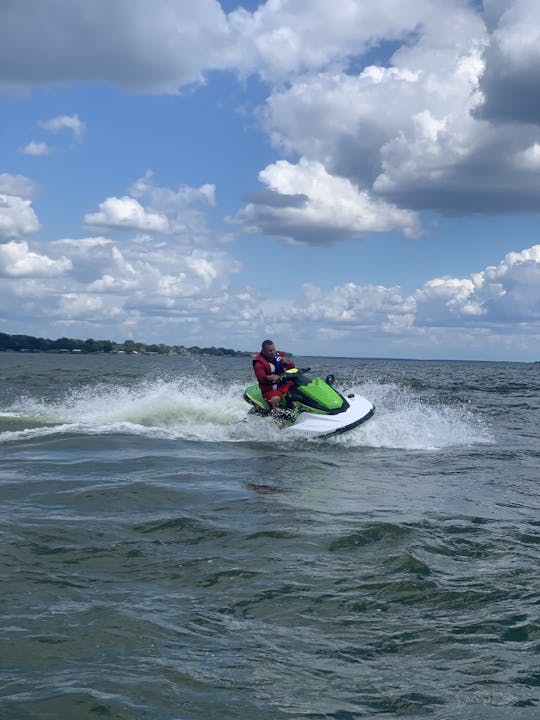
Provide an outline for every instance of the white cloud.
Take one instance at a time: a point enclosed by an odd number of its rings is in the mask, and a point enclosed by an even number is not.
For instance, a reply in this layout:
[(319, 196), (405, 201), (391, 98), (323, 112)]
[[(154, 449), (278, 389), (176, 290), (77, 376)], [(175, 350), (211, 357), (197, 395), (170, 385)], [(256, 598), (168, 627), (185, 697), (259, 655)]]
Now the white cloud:
[(132, 195), (137, 198), (146, 198), (154, 209), (159, 210), (167, 214), (174, 213), (180, 208), (198, 204), (205, 206), (215, 206), (215, 185), (207, 183), (197, 188), (184, 185), (177, 190), (157, 186), (152, 182), (153, 172), (149, 170), (143, 177), (138, 179), (133, 185), (131, 189)]
[(230, 42), (226, 18), (217, 0), (180, 1), (172, 3), (168, 0), (153, 0), (150, 12), (147, 0), (93, 0), (82, 13), (79, 5), (68, 0), (57, 0), (53, 3), (44, 3), (40, 0), (25, 0), (25, 3), (0, 3), (0, 83), (10, 88), (37, 84), (74, 82), (109, 83), (133, 90), (148, 92), (175, 92), (188, 83), (201, 82), (205, 69), (224, 66), (226, 47)]
[[(486, 29), (479, 15), (460, 3), (442, 5), (436, 2), (429, 8), (425, 5), (408, 8), (418, 24), (418, 33), (395, 52), (388, 67), (370, 65), (356, 73), (349, 71), (324, 71), (292, 79), (289, 87), (276, 89), (268, 99), (264, 116), (264, 125), (277, 147), (323, 164), (329, 173), (348, 179), (370, 195), (405, 208), (449, 210), (474, 204), (476, 198), (501, 192), (492, 175), (504, 160), (498, 153), (493, 161), (492, 146), (502, 138), (490, 133), (486, 124), (472, 117), (471, 112), (483, 102), (479, 84), (484, 67), (482, 54), (488, 41)], [(505, 188), (515, 202), (519, 195), (511, 182)], [(482, 167), (483, 176), (480, 183), (479, 172)]]
[(537, 90), (538, 85), (537, 80), (540, 70), (540, 6), (536, 0), (484, 0), (485, 16), (490, 32), (490, 46), (486, 55), (487, 69), (482, 81), (482, 87), (487, 101), (482, 109), (482, 115), (492, 120), (505, 122), (512, 121), (538, 124), (540, 120), (540, 103)]
[(535, 143), (524, 150), (517, 152), (515, 156), (515, 162), (518, 168), (533, 171), (531, 172), (536, 172), (540, 170), (540, 143)]
[(521, 252), (507, 254), (498, 266), (489, 267), (465, 279), (447, 278), (439, 278), (429, 281), (416, 293), (417, 311), (417, 321), (429, 324), (454, 324), (467, 325), (471, 323), (480, 325), (496, 323), (539, 321), (540, 317), (540, 245), (536, 245)]
[(75, 319), (95, 319), (96, 315), (101, 318), (105, 312), (110, 312), (110, 308), (106, 308), (102, 298), (86, 294), (66, 293), (60, 297), (58, 308), (55, 314), (58, 314), (65, 320), (71, 321)]
[[(258, 74), (267, 84), (269, 96), (265, 106), (263, 125), (277, 148), (309, 163), (320, 163), (328, 175), (352, 183), (372, 206), (376, 199), (404, 211), (433, 210), (444, 213), (536, 211), (540, 200), (540, 183), (535, 182), (537, 170), (531, 149), (540, 144), (540, 104), (536, 90), (540, 67), (540, 5), (534, 0), (486, 0), (483, 11), (467, 0), (380, 0), (376, 4), (343, 0), (267, 0), (252, 13), (241, 7), (226, 15), (216, 0), (193, 3), (156, 0), (148, 17), (144, 0), (97, 0), (82, 15), (69, 0), (57, 0), (51, 8), (36, 0), (0, 5), (0, 81), (11, 86), (66, 82), (106, 82), (142, 92), (175, 92), (186, 84), (203, 81), (204, 73), (218, 69), (235, 71), (241, 75)], [(301, 243), (312, 225), (305, 209), (295, 208), (292, 229), (284, 234)], [(62, 115), (44, 122), (50, 130), (69, 126), (78, 135), (83, 127), (77, 115)], [(276, 212), (250, 206), (244, 214), (272, 231)], [(409, 229), (409, 222), (395, 218), (380, 225)], [(349, 237), (338, 224), (333, 235)], [(369, 232), (381, 232), (376, 224), (367, 223)], [(299, 187), (290, 188), (292, 197), (303, 193)], [(185, 232), (180, 222), (172, 232)], [(309, 220), (305, 227), (300, 221), (300, 215)], [(59, 43), (57, 27), (64, 28)]]
[(17, 196), (0, 193), (0, 242), (12, 239), (17, 239), (30, 234), (37, 232), (41, 227), (37, 217), (31, 205), (31, 201)]
[[(202, 81), (205, 71), (216, 69), (238, 70), (242, 74), (258, 73), (269, 82), (279, 82), (288, 77), (329, 67), (341, 68), (383, 40), (406, 41), (424, 23), (430, 22), (449, 5), (441, 0), (381, 0), (377, 3), (352, 2), (348, 0), (286, 0), (262, 2), (252, 14), (240, 6), (227, 16), (217, 0), (182, 1), (170, 4), (169, 0), (155, 0), (149, 16), (146, 0), (95, 0), (83, 15), (69, 0), (59, 0), (46, 8), (40, 0), (25, 0), (24, 6), (18, 3), (0, 5), (0, 81), (8, 86), (74, 82), (108, 82), (133, 90), (149, 92), (175, 92), (184, 85)], [(458, 9), (466, 8), (465, 2), (454, 0)]]
[(80, 139), (85, 127), (85, 123), (80, 120), (77, 114), (69, 116), (65, 115), (57, 116), (45, 121), (40, 121), (39, 124), (43, 129), (54, 132), (57, 132), (63, 129), (68, 129), (72, 131), (76, 139)]
[(417, 319), (422, 324), (446, 325), (454, 323), (461, 324), (465, 318), (479, 317), (485, 314), (485, 310), (475, 297), (475, 282), (471, 279), (437, 278), (428, 281), (416, 294), (417, 304)]
[(385, 334), (406, 339), (417, 338), (427, 333), (437, 333), (434, 337), (441, 338), (443, 333), (457, 332), (459, 328), (471, 338), (482, 332), (487, 339), (494, 333), (508, 333), (517, 323), (529, 326), (540, 335), (540, 245), (536, 245), (519, 252), (510, 253), (496, 266), (491, 266), (466, 278), (435, 278), (427, 281), (421, 288), (410, 294), (405, 294), (400, 287), (360, 286), (351, 282), (327, 290), (310, 284), (304, 285), (302, 297), (288, 309), (287, 317), (293, 327), (301, 328), (301, 332), (336, 333), (343, 340), (353, 341), (358, 332)]
[(136, 199), (126, 196), (108, 198), (99, 205), (99, 212), (85, 214), (84, 220), (87, 227), (104, 228), (112, 230), (138, 230), (143, 231), (166, 232), (170, 229), (167, 218), (163, 215), (146, 211)]
[[(513, 352), (509, 336), (518, 341), (512, 330), (519, 323), (522, 348), (526, 347), (526, 335), (540, 337), (540, 244), (505, 256), (501, 262), (463, 278), (433, 278), (413, 293), (405, 293), (399, 286), (359, 285), (351, 281), (329, 289), (305, 284), (299, 297), (285, 297), (267, 302), (248, 289), (231, 291), (231, 279), (239, 269), (239, 262), (223, 251), (197, 249), (180, 251), (172, 237), (161, 243), (135, 235), (118, 244), (106, 237), (66, 238), (42, 247), (12, 242), (0, 247), (0, 286), (14, 317), (23, 312), (35, 318), (66, 322), (74, 334), (122, 338), (129, 331), (138, 338), (173, 342), (175, 327), (181, 344), (206, 344), (211, 336), (215, 343), (239, 348), (258, 341), (263, 334), (278, 332), (285, 342), (325, 348), (329, 343), (365, 355), (384, 354), (384, 346), (404, 356), (423, 352), (428, 356), (440, 356), (451, 343), (456, 353), (485, 354), (493, 342), (493, 351)], [(264, 317), (281, 318), (277, 326), (265, 321)]]
[(72, 265), (70, 260), (66, 256), (56, 260), (46, 256), (31, 251), (27, 243), (23, 242), (11, 242), (0, 245), (0, 276), (9, 277), (46, 277), (56, 277), (71, 269)]
[(100, 262), (103, 272), (88, 286), (90, 291), (129, 296), (127, 301), (131, 307), (165, 306), (173, 308), (180, 299), (200, 297), (217, 296), (227, 288), (230, 276), (238, 271), (238, 263), (225, 253), (213, 251), (194, 250), (189, 253), (179, 253), (174, 247), (166, 246), (156, 248), (149, 252), (139, 246), (130, 245), (121, 249), (115, 246), (111, 247), (106, 267)]
[[(85, 217), (87, 224), (114, 230), (121, 229), (126, 231), (121, 244), (103, 236), (61, 239), (48, 245), (50, 255), (57, 258), (68, 257), (71, 264), (70, 274), (63, 279), (62, 303), (58, 301), (56, 291), (47, 312), (54, 317), (67, 317), (83, 321), (88, 307), (96, 310), (94, 322), (106, 322), (131, 323), (135, 326), (149, 317), (158, 319), (156, 325), (152, 324), (152, 332), (158, 332), (160, 317), (179, 322), (209, 316), (217, 323), (218, 309), (222, 303), (227, 307), (227, 318), (239, 318), (228, 304), (233, 302), (229, 287), (231, 278), (240, 270), (240, 263), (227, 253), (212, 247), (206, 215), (214, 205), (214, 186), (206, 184), (198, 188), (183, 186), (175, 190), (151, 183), (151, 172), (132, 185), (131, 192), (138, 197), (109, 198), (101, 204), (99, 212)], [(101, 309), (95, 307), (87, 298), (102, 298)], [(222, 318), (221, 332), (228, 321)]]
[(241, 8), (226, 16), (217, 0), (181, 1), (155, 0), (149, 16), (146, 0), (96, 0), (83, 14), (68, 0), (59, 0), (47, 8), (38, 0), (25, 0), (24, 7), (19, 3), (0, 6), (0, 77), (0, 81), (9, 86), (67, 82), (109, 82), (129, 89), (150, 92), (176, 92), (185, 84), (202, 82), (205, 71), (213, 69), (237, 69), (243, 74), (258, 72), (266, 79), (279, 80), (291, 73), (307, 69), (316, 69), (364, 51), (383, 37), (401, 37), (414, 30), (418, 12), (429, 6), (428, 0), (415, 0), (413, 12), (396, 0), (375, 4), (341, 2), (330, 5), (322, 0), (286, 0), (264, 3), (252, 14)]
[(325, 0), (282, 0), (278, 2), (262, 2), (255, 12), (251, 13), (241, 8), (230, 14), (229, 19), (232, 37), (236, 44), (236, 63), (242, 72), (258, 72), (265, 80), (278, 83), (288, 77), (306, 72), (314, 72), (327, 67), (342, 68), (350, 61), (378, 44), (381, 39), (392, 40), (404, 39), (417, 30), (418, 25), (424, 18), (434, 14), (432, 6), (440, 3), (426, 0), (410, 0), (406, 3), (395, 0), (383, 0), (377, 3), (355, 2), (348, 0), (336, 0), (330, 3)]
[(325, 291), (313, 285), (306, 284), (303, 288), (305, 298), (298, 314), (304, 319), (315, 321), (333, 322), (338, 327), (343, 325), (354, 326), (380, 325), (387, 322), (390, 317), (404, 316), (409, 317), (414, 311), (414, 300), (405, 296), (399, 287), (386, 288), (382, 286), (359, 286), (354, 283), (350, 282), (344, 285)]
[(77, 290), (88, 285), (107, 271), (113, 261), (113, 250), (115, 246), (114, 242), (108, 238), (98, 237), (74, 238), (64, 238), (48, 244), (48, 252), (55, 257), (63, 255), (69, 257), (72, 263), (72, 270), (70, 274), (71, 288)]
[[(490, 87), (486, 104), (485, 67), (493, 61), (488, 48), (497, 41), (483, 21), (483, 16), (465, 3), (408, 3), (393, 17), (402, 34), (369, 22), (366, 27), (373, 31), (372, 41), (405, 37), (407, 28), (415, 30), (390, 58), (388, 65), (371, 65), (356, 72), (346, 66), (349, 46), (345, 40), (340, 46), (343, 67), (321, 65), (319, 71), (290, 76), (289, 85), (276, 85), (268, 98), (263, 115), (263, 125), (278, 149), (303, 156), (307, 162), (320, 162), (330, 174), (350, 181), (372, 198), (382, 199), (405, 210), (433, 210), (446, 213), (537, 211), (540, 201), (540, 185), (535, 178), (537, 171), (535, 149), (540, 143), (540, 128), (493, 125), (483, 119), (494, 98), (502, 102), (510, 120), (513, 111), (502, 84)], [(528, 13), (521, 1), (507, 1), (503, 7), (532, 26), (525, 34), (525, 45), (533, 47), (539, 24), (534, 21), (540, 10)], [(513, 34), (513, 49), (533, 64), (521, 63), (521, 77), (525, 83), (529, 66), (536, 87), (540, 64), (532, 61), (531, 51), (519, 47), (519, 30)], [(294, 6), (300, 28), (303, 4), (285, 4), (285, 11), (276, 13), (284, 22)], [(531, 86), (526, 96), (530, 104), (536, 103), (537, 94)], [(376, 5), (383, 11), (391, 10), (391, 4), (384, 1)], [(322, 40), (314, 35), (311, 43), (318, 48)], [(333, 4), (327, 7), (339, 17), (339, 9)], [(288, 192), (294, 196), (302, 191), (292, 186)], [(519, 108), (514, 109), (516, 121), (521, 122)], [(498, 77), (504, 77), (504, 68), (498, 66)]]
[[(532, 320), (536, 321), (540, 320), (540, 245), (536, 245), (519, 252), (508, 253), (498, 266), (486, 268), (479, 281), (482, 288), (482, 294), (485, 299), (489, 316), (496, 320), (523, 322)], [(496, 291), (501, 287), (501, 293)]]
[(52, 244), (58, 246), (63, 246), (70, 249), (72, 251), (77, 251), (83, 254), (93, 253), (96, 249), (112, 245), (114, 241), (103, 237), (90, 237), (86, 238), (80, 238), (76, 239), (72, 238), (67, 238), (59, 239)]
[(215, 241), (210, 237), (207, 225), (207, 213), (215, 206), (215, 186), (211, 184), (204, 184), (198, 188), (183, 185), (176, 190), (155, 185), (152, 181), (152, 172), (148, 171), (145, 176), (136, 181), (129, 190), (130, 194), (122, 197), (111, 197), (100, 203), (98, 212), (85, 214), (84, 220), (87, 227), (92, 228), (107, 229), (111, 231), (124, 230), (133, 230), (143, 233), (160, 233), (175, 237), (177, 241), (191, 247)]
[(347, 179), (329, 175), (321, 163), (302, 159), (296, 166), (284, 160), (270, 165), (260, 172), (259, 177), (272, 192), (247, 205), (235, 218), (245, 225), (246, 231), (278, 236), (292, 243), (319, 245), (352, 238), (370, 232), (380, 232), (399, 229), (412, 236), (418, 231), (418, 224), (415, 214), (373, 198), (365, 191), (360, 190)]
[(32, 156), (44, 156), (50, 154), (50, 149), (47, 143), (38, 141), (32, 141), (22, 148), (21, 153)]
[(158, 186), (152, 182), (153, 173), (149, 170), (144, 176), (136, 181), (130, 189), (130, 194), (144, 205), (148, 211), (159, 215), (167, 219), (169, 233), (176, 236), (178, 240), (183, 238), (188, 240), (190, 244), (197, 245), (204, 243), (208, 234), (207, 225), (207, 212), (215, 206), (215, 185), (208, 183), (204, 184), (197, 188), (183, 185), (176, 189)]
[(34, 182), (28, 178), (22, 175), (14, 175), (6, 173), (0, 173), (0, 193), (16, 196), (28, 199), (34, 196), (36, 192), (36, 186)]
[[(138, 92), (173, 93), (215, 69), (258, 74), (269, 97), (256, 115), (280, 157), (259, 171), (263, 190), (252, 194), (236, 217), (247, 229), (296, 244), (317, 245), (395, 230), (411, 236), (418, 232), (420, 210), (436, 210), (444, 213), (538, 211), (540, 200), (540, 104), (538, 96), (540, 5), (532, 0), (485, 0), (483, 5), (459, 0), (380, 0), (376, 4), (346, 0), (267, 0), (252, 13), (240, 8), (227, 16), (216, 1), (156, 0), (148, 16), (146, 0), (96, 0), (83, 12), (69, 0), (57, 0), (45, 8), (40, 0), (0, 4), (0, 85), (9, 88), (72, 82), (109, 83)], [(121, 244), (106, 237), (68, 238), (47, 245), (21, 240), (40, 228), (31, 203), (36, 187), (27, 177), (0, 174), (0, 239), (7, 241), (2, 254), (2, 289), (35, 317), (48, 313), (86, 322), (117, 320), (124, 327), (139, 328), (159, 333), (171, 322), (190, 324), (192, 336), (234, 321), (256, 328), (259, 299), (250, 289), (231, 290), (240, 263), (230, 254), (215, 249), (218, 241), (209, 221), (216, 204), (214, 185), (158, 187), (149, 172), (121, 196), (108, 197), (84, 221), (101, 232), (125, 231)], [(303, 325), (350, 340), (358, 331), (391, 335), (405, 344), (413, 334), (440, 341), (450, 331), (463, 340), (495, 337), (494, 326), (503, 334), (516, 322), (538, 333), (539, 304), (538, 245), (464, 278), (433, 277), (410, 295), (399, 289), (343, 283), (330, 290), (306, 286), (301, 298), (287, 298), (291, 339)], [(76, 114), (51, 117), (39, 124), (49, 132), (67, 130), (79, 139), (85, 125)], [(47, 147), (34, 141), (22, 151), (37, 154)]]
[(207, 225), (207, 214), (214, 205), (214, 186), (206, 184), (198, 188), (183, 186), (176, 190), (152, 184), (150, 172), (131, 186), (130, 192), (137, 197), (109, 198), (101, 204), (99, 212), (86, 214), (86, 224), (112, 230), (124, 229), (125, 236), (120, 245), (105, 237), (65, 238), (50, 245), (52, 253), (67, 255), (73, 263), (70, 292), (81, 295), (82, 289), (93, 296), (107, 297), (106, 307), (115, 299), (115, 305), (122, 315), (154, 315), (164, 312), (170, 317), (183, 317), (190, 306), (204, 298), (210, 302), (228, 292), (229, 280), (240, 269), (240, 263), (225, 252), (216, 249), (211, 241), (213, 236)]
[(171, 328), (185, 326), (176, 342), (204, 344), (208, 333), (228, 338), (227, 346), (242, 346), (240, 334), (250, 327), (252, 314), (259, 307), (255, 300), (247, 301), (248, 293), (241, 296), (229, 288), (231, 279), (239, 270), (239, 263), (226, 252), (210, 249), (180, 249), (174, 236), (161, 237), (157, 243), (150, 234), (143, 237), (136, 235), (122, 239), (121, 245), (105, 237), (65, 238), (38, 249), (38, 242), (31, 251), (26, 243), (13, 243), (0, 247), (0, 290), (3, 298), (4, 316), (9, 308), (9, 315), (13, 320), (19, 316), (31, 317), (43, 335), (43, 324), (55, 323), (60, 332), (77, 333), (116, 339), (131, 336), (162, 342), (172, 332)]

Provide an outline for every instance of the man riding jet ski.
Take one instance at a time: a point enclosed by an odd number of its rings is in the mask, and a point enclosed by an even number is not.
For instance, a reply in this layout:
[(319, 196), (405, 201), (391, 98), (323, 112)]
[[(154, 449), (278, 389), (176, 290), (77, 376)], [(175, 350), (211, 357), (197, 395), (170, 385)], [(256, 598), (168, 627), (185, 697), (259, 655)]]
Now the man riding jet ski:
[(310, 379), (305, 375), (310, 369), (300, 370), (282, 352), (276, 352), (273, 342), (265, 341), (261, 350), (253, 359), (254, 370), (259, 382), (247, 388), (242, 397), (252, 406), (250, 412), (259, 415), (272, 415), (279, 419), (288, 432), (314, 437), (336, 434), (350, 430), (369, 419), (375, 411), (373, 404), (364, 397), (351, 395), (344, 396), (333, 387), (334, 377), (330, 375), (324, 380), (317, 377)]
[(253, 359), (253, 366), (262, 396), (271, 409), (273, 415), (278, 415), (278, 409), (284, 399), (288, 393), (293, 383), (284, 379), (283, 376), (284, 372), (295, 367), (294, 363), (280, 351), (276, 351), (274, 342), (270, 340), (265, 340), (262, 344), (260, 352)]

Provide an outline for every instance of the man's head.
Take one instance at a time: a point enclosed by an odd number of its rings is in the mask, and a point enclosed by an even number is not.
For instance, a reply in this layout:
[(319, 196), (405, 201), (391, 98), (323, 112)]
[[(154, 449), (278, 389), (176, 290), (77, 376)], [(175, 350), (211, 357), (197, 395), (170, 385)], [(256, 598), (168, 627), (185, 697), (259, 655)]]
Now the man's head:
[(274, 356), (276, 351), (274, 343), (272, 340), (263, 340), (261, 348), (261, 355), (266, 358), (271, 360)]

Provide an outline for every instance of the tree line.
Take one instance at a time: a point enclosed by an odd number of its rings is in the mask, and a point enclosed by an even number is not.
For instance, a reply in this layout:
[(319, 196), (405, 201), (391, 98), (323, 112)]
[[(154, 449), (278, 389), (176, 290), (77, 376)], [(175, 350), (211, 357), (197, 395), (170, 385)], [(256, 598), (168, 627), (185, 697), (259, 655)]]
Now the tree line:
[(54, 340), (21, 334), (12, 335), (0, 332), (0, 352), (10, 351), (19, 352), (56, 352), (95, 353), (168, 354), (198, 354), (224, 356), (248, 356), (253, 353), (245, 351), (238, 351), (233, 349), (220, 347), (206, 347), (159, 344), (147, 344), (130, 340), (119, 343), (108, 340), (96, 340), (92, 338), (83, 340), (64, 337)]

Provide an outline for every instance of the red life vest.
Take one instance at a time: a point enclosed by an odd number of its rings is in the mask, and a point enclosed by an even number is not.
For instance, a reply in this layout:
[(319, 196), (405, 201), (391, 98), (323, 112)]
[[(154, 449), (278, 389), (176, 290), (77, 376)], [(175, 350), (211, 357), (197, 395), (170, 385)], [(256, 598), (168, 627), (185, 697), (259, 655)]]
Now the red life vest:
[[(272, 387), (277, 388), (277, 384), (273, 384), (271, 381), (263, 379), (267, 376), (275, 373), (275, 369), (273, 369), (272, 364), (259, 352), (253, 357), (253, 366), (259, 385), (262, 390), (270, 390)], [(282, 363), (286, 369), (294, 367), (294, 363), (290, 361)], [(277, 351), (276, 354), (281, 360), (284, 355), (281, 351)], [(258, 372), (257, 363), (261, 366)]]

